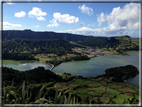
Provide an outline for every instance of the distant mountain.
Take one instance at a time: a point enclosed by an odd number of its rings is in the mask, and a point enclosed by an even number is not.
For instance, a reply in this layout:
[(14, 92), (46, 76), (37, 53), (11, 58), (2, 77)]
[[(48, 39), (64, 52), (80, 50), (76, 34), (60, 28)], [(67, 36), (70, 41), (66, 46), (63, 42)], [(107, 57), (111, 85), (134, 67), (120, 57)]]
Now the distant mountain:
[[(131, 38), (131, 37), (127, 35), (110, 37), (102, 37), (86, 36), (74, 34), (64, 33), (46, 32), (37, 32), (29, 30), (22, 30), (24, 31), (16, 30), (5, 30), (1, 33), (3, 33), (3, 38), (2, 36), (4, 42), (3, 47), (4, 51), (11, 52), (13, 51), (20, 52), (20, 50), (32, 51), (31, 50), (31, 49), (35, 51), (34, 49), (36, 48), (36, 52), (49, 52), (54, 49), (56, 52), (63, 50), (64, 52), (65, 50), (67, 51), (71, 49), (71, 44), (66, 41), (72, 41), (78, 44), (95, 48), (104, 48), (108, 50), (115, 50), (118, 52), (123, 52), (128, 50), (131, 51), (138, 51), (139, 49), (139, 39), (137, 38)], [(60, 39), (60, 42), (54, 41), (56, 43), (52, 43), (53, 41), (49, 43), (49, 41), (52, 39)], [(49, 40), (48, 42), (49, 44), (47, 45), (46, 41), (38, 41), (41, 40)], [(15, 38), (19, 38), (19, 40), (9, 41), (7, 40), (17, 39)], [(21, 42), (20, 39), (30, 39), (25, 41), (25, 40)], [(62, 43), (61, 44), (63, 45), (60, 45), (61, 40), (66, 40)], [(29, 40), (36, 40), (35, 42), (31, 41)], [(55, 48), (55, 46), (57, 46), (56, 49)], [(55, 52), (55, 51), (51, 51), (51, 52)], [(19, 49), (19, 44), (20, 46), (20, 48)], [(63, 49), (60, 48), (63, 47)], [(66, 49), (65, 47), (66, 44)], [(20, 44), (18, 43), (22, 43)], [(47, 48), (48, 46), (48, 50)]]
[(45, 39), (43, 40), (48, 39), (60, 39), (68, 41), (78, 42), (79, 41), (83, 41), (87, 39), (88, 38), (93, 37), (91, 36), (86, 36), (74, 34), (64, 33), (47, 32), (37, 32), (29, 30), (22, 30), (24, 31), (20, 30), (5, 30), (1, 33), (3, 33), (2, 36), (3, 40), (11, 40), (16, 38), (27, 39), (36, 39), (40, 40), (38, 39), (42, 40)]

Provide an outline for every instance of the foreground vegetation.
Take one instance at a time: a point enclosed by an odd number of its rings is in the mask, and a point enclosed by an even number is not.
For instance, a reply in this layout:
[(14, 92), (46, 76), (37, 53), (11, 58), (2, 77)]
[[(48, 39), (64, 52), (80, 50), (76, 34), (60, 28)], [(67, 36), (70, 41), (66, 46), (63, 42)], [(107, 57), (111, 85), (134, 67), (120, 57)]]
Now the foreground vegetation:
[[(73, 75), (68, 73), (54, 73), (41, 67), (30, 70), (23, 72), (19, 72), (16, 70), (4, 67), (3, 70), (3, 81), (3, 98), (2, 100), (4, 104), (18, 103), (21, 104), (30, 104), (28, 103), (35, 104), (87, 104), (137, 104), (140, 102), (139, 99), (139, 88), (136, 86), (128, 83), (124, 81), (123, 82), (113, 81), (110, 77), (109, 79), (107, 74), (102, 75), (92, 78), (87, 78), (80, 76)], [(135, 69), (135, 67), (131, 65), (131, 70)], [(21, 81), (17, 80), (17, 77), (21, 77)], [(120, 71), (124, 68), (119, 67)], [(44, 77), (43, 75), (42, 71), (43, 73), (44, 71)], [(7, 72), (5, 71), (9, 71), (9, 73)], [(25, 77), (28, 76), (29, 74), (29, 77)], [(14, 81), (14, 83), (11, 82)]]

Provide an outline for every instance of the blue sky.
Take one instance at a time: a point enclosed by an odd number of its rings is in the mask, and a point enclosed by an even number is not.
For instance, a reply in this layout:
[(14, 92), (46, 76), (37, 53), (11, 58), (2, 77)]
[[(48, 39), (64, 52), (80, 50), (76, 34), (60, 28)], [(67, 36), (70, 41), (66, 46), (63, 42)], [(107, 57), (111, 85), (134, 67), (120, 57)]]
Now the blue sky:
[(15, 3), (11, 4), (7, 3), (3, 3), (3, 30), (19, 30), (30, 29), (34, 31), (47, 31), (60, 32), (78, 34), (84, 35), (103, 36), (108, 36), (106, 37), (115, 36), (128, 35), (132, 37), (139, 37), (139, 28), (140, 20), (139, 22), (140, 10), (140, 4), (136, 3)]

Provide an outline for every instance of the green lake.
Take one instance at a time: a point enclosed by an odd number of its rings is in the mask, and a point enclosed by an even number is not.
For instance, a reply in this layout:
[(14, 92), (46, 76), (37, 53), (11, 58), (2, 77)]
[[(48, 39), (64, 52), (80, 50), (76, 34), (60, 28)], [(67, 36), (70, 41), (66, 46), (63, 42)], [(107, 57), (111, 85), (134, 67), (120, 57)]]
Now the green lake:
[[(136, 66), (139, 71), (139, 54), (138, 52), (136, 53), (129, 53), (130, 56), (112, 55), (101, 56), (93, 58), (89, 59), (91, 60), (81, 61), (76, 61), (66, 62), (59, 65), (53, 69), (53, 72), (64, 72), (73, 74), (78, 75), (80, 75), (84, 77), (96, 77), (94, 76), (105, 74), (105, 69), (115, 67), (123, 66), (128, 65), (132, 65)], [(47, 64), (39, 62), (25, 62), (19, 61), (7, 60), (3, 60), (3, 66), (9, 67), (22, 71), (31, 69), (35, 68), (39, 66), (45, 67), (45, 69), (50, 69), (51, 67)], [(138, 75), (133, 78), (131, 78), (127, 80), (125, 80), (129, 83), (139, 86), (139, 75)]]

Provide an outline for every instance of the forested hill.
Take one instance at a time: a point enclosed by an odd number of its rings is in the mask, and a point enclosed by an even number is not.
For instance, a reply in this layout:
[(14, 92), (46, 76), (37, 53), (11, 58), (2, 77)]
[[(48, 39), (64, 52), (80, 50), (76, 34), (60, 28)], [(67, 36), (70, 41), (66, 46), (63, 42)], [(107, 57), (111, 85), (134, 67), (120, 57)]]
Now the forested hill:
[(37, 40), (41, 39), (39, 40), (43, 39), (41, 40), (45, 39), (43, 40), (48, 39), (62, 39), (67, 41), (71, 41), (75, 42), (87, 40), (85, 39), (89, 38), (93, 36), (86, 36), (74, 34), (64, 33), (47, 32), (37, 32), (29, 30), (22, 30), (24, 31), (20, 30), (5, 30), (1, 33), (4, 33), (2, 34), (3, 36), (3, 40), (11, 40), (16, 38), (27, 39), (39, 39)]
[[(72, 41), (78, 44), (95, 48), (104, 48), (108, 50), (116, 50), (117, 52), (132, 51), (138, 51), (139, 49), (139, 39), (137, 38), (132, 38), (127, 35), (122, 36), (106, 37), (102, 37), (86, 36), (74, 34), (64, 33), (46, 32), (36, 32), (29, 30), (22, 30), (24, 31), (16, 30), (6, 30), (4, 31), (3, 32), (3, 41), (11, 40), (16, 38), (22, 39), (37, 40), (43, 40), (58, 39), (65, 40), (66, 42), (64, 45), (63, 47), (64, 47), (66, 43), (69, 45), (69, 43), (67, 43), (67, 41)], [(28, 49), (27, 47), (26, 50), (28, 51), (30, 47), (30, 49), (35, 48), (40, 50), (38, 51), (43, 51), (42, 47), (45, 48), (47, 48), (47, 47), (44, 47), (44, 45), (37, 48), (37, 47), (34, 46), (39, 46), (36, 44), (40, 44), (40, 45), (44, 44), (44, 42), (42, 43), (39, 41), (38, 43), (36, 40), (36, 43), (34, 42), (28, 44)], [(14, 50), (8, 50), (11, 51), (17, 51), (17, 49), (18, 49), (18, 51), (22, 48), (19, 49), (17, 47), (19, 47), (19, 43), (18, 45), (16, 45), (12, 46)], [(54, 47), (54, 43), (53, 43), (48, 44), (48, 48), (49, 50), (52, 50)], [(4, 44), (4, 47), (6, 47), (2, 49), (4, 49), (8, 46)], [(25, 44), (21, 44), (22, 45), (26, 47)], [(57, 42), (55, 46), (59, 44)], [(23, 47), (22, 51), (23, 50), (26, 48)], [(14, 49), (15, 47), (13, 46), (17, 46), (16, 47), (16, 49)], [(13, 41), (10, 41), (10, 42), (11, 43)], [(60, 50), (61, 48), (57, 49)], [(5, 43), (7, 44), (9, 42)], [(66, 51), (67, 47), (66, 49), (64, 48)], [(28, 43), (27, 41), (26, 43)], [(60, 45), (59, 46), (60, 48)]]
[(12, 52), (20, 53), (34, 53), (32, 54), (36, 53), (34, 54), (43, 53), (56, 53), (57, 55), (64, 54), (72, 52), (71, 48), (77, 46), (72, 44), (71, 44), (68, 42), (64, 40), (59, 39), (53, 40), (38, 40), (22, 39), (15, 39), (11, 40), (3, 41), (3, 53), (14, 53)]
[(104, 48), (113, 50), (117, 50), (118, 52), (127, 51), (127, 50), (132, 51), (138, 51), (139, 49), (139, 39), (137, 38), (132, 38), (126, 35), (124, 36), (117, 36), (108, 38), (106, 37), (96, 37), (87, 39), (84, 41), (78, 42), (78, 44), (79, 44), (92, 47), (95, 48)]

